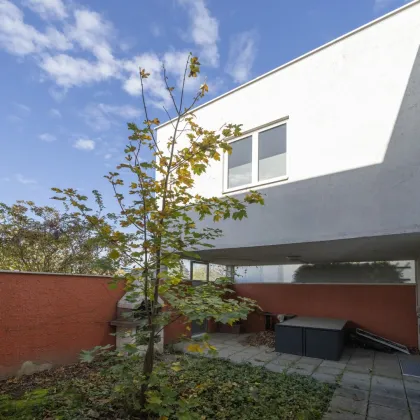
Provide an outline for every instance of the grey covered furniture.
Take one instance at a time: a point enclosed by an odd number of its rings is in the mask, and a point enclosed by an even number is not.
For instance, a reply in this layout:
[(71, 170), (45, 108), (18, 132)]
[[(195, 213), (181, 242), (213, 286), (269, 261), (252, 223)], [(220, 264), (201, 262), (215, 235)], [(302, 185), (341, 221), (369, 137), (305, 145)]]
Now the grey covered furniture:
[(306, 317), (296, 317), (275, 325), (275, 348), (277, 352), (331, 360), (339, 360), (343, 350), (344, 344), (346, 320), (328, 318)]

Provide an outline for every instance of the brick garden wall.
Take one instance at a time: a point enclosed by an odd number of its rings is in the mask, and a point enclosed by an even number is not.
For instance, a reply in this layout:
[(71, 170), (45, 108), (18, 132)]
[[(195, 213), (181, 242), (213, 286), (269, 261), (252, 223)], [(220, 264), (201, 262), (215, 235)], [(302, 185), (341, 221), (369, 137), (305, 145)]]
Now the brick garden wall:
[[(304, 316), (332, 317), (350, 320), (354, 325), (408, 346), (417, 347), (418, 343), (416, 307), (416, 285), (354, 285), (332, 284), (236, 284), (234, 288), (238, 295), (255, 299), (263, 311), (271, 312), (276, 314), (289, 313)], [(250, 314), (245, 324), (246, 332), (255, 332), (264, 330), (264, 317), (256, 314)]]
[(108, 286), (109, 278), (105, 277), (6, 272), (0, 272), (0, 377), (15, 374), (26, 360), (41, 363), (64, 364), (77, 361), (81, 349), (89, 349), (97, 345), (115, 344), (115, 337), (109, 334), (115, 330), (108, 323), (116, 317), (116, 304), (123, 295), (122, 286), (112, 291)]

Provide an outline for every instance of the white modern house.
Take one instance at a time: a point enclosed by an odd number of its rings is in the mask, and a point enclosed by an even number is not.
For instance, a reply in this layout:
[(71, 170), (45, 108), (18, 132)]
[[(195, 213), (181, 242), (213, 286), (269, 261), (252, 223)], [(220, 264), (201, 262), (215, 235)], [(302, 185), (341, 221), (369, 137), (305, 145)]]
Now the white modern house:
[[(209, 196), (240, 195), (253, 188), (265, 195), (265, 206), (250, 206), (247, 220), (227, 221), (218, 224), (225, 234), (214, 243), (215, 248), (201, 252), (203, 261), (241, 267), (243, 275), (237, 278), (237, 292), (258, 299), (263, 309), (270, 312), (343, 317), (366, 329), (411, 346), (417, 345), (420, 290), (418, 277), (416, 286), (415, 262), (420, 256), (420, 1), (414, 1), (401, 8), (263, 75), (196, 108), (195, 114), (200, 125), (209, 129), (216, 129), (226, 122), (243, 123), (243, 136), (232, 141), (232, 154), (213, 164), (206, 174), (197, 178), (196, 189)], [(364, 279), (340, 281), (340, 275), (320, 277), (301, 284), (294, 275), (299, 266), (336, 263), (375, 262), (390, 261), (401, 282), (388, 281), (383, 271), (371, 267)], [(158, 140), (168, 139), (172, 128), (169, 122), (158, 127)]]

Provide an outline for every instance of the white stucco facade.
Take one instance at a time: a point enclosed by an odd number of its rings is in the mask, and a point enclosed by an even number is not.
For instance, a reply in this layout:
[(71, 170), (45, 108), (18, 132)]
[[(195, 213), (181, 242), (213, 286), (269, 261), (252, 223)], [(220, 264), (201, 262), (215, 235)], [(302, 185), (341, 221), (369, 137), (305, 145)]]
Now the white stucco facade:
[[(247, 220), (243, 221), (239, 230), (237, 222), (227, 221), (219, 226), (225, 233), (216, 243), (216, 248), (223, 249), (262, 247), (397, 235), (420, 234), (420, 2), (416, 1), (374, 22), (201, 106), (195, 112), (199, 124), (208, 129), (216, 129), (226, 122), (242, 123), (244, 133), (282, 119), (287, 123), (287, 178), (279, 182), (258, 187), (265, 195), (266, 203), (264, 207), (251, 206)], [(195, 188), (202, 194), (211, 196), (224, 194), (224, 160), (213, 164), (206, 174), (197, 179)], [(398, 258), (411, 259), (419, 241), (411, 235), (409, 244), (398, 245), (405, 250)], [(172, 124), (163, 124), (158, 130), (158, 141), (164, 141), (172, 135)], [(290, 255), (293, 247), (284, 250), (284, 255)], [(388, 241), (386, 246), (389, 253), (393, 245)]]

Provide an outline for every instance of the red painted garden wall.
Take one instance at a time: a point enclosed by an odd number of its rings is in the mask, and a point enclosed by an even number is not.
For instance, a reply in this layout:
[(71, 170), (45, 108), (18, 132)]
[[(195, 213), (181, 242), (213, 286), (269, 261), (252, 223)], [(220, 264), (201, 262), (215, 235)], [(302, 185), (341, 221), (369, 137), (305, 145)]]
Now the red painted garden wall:
[(122, 285), (118, 290), (111, 290), (108, 285), (110, 279), (106, 277), (15, 273), (0, 272), (0, 376), (7, 376), (18, 371), (23, 362), (30, 361), (41, 363), (63, 364), (76, 361), (81, 350), (91, 348), (97, 345), (115, 344), (115, 337), (110, 335), (114, 330), (108, 323), (115, 318), (117, 302), (123, 295)]
[[(255, 299), (263, 311), (275, 313), (289, 313), (304, 316), (332, 317), (351, 320), (354, 325), (408, 346), (417, 347), (418, 343), (417, 330), (416, 301), (416, 290), (415, 285), (388, 285), (298, 284), (235, 284), (235, 290), (238, 295)], [(264, 329), (264, 317), (256, 314), (250, 314), (245, 326), (247, 332), (256, 332)]]

